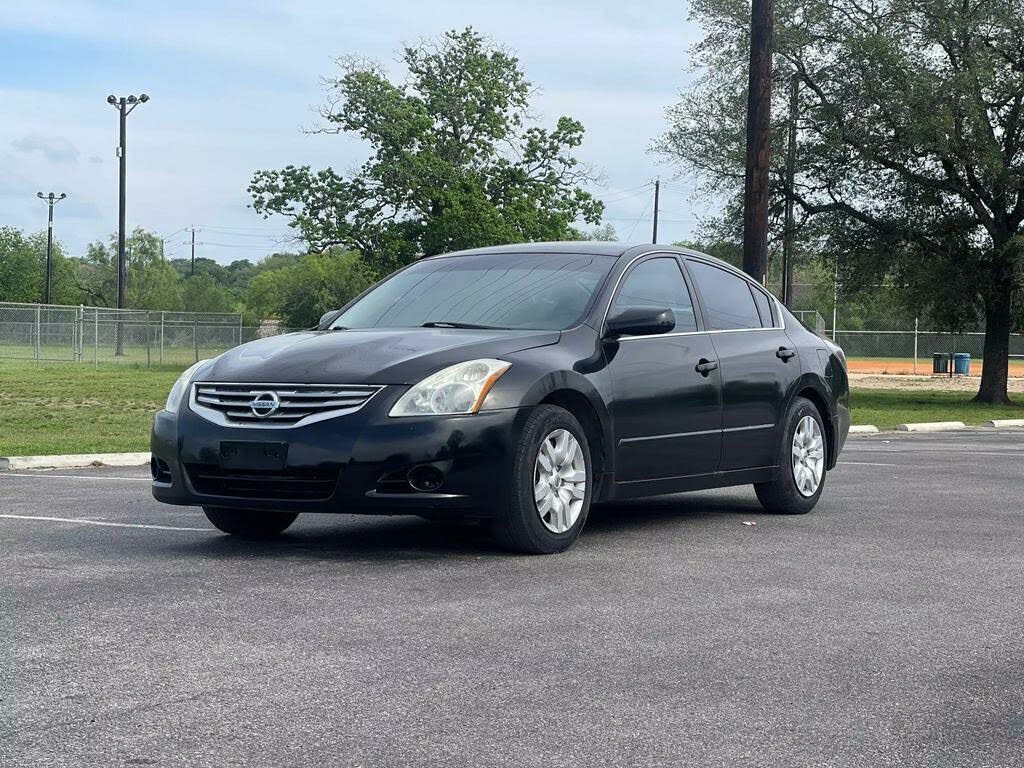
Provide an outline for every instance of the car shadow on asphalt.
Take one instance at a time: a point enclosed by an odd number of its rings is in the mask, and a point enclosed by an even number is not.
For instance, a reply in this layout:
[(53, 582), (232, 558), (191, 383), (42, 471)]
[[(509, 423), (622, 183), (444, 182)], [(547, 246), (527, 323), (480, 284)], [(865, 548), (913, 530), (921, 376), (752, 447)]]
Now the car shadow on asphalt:
[[(268, 541), (246, 541), (211, 530), (210, 535), (176, 542), (162, 542), (162, 548), (183, 556), (187, 555), (249, 559), (257, 558), (302, 557), (335, 559), (386, 560), (433, 559), (440, 557), (510, 557), (509, 553), (499, 548), (490, 536), (485, 522), (472, 520), (428, 521), (412, 516), (308, 515), (300, 517), (298, 523), (280, 538)], [(704, 527), (742, 516), (761, 515), (763, 511), (753, 496), (735, 494), (724, 496), (719, 492), (698, 492), (627, 502), (595, 505), (591, 510), (582, 539), (592, 545), (613, 546), (617, 538), (630, 535), (655, 536), (680, 527)]]

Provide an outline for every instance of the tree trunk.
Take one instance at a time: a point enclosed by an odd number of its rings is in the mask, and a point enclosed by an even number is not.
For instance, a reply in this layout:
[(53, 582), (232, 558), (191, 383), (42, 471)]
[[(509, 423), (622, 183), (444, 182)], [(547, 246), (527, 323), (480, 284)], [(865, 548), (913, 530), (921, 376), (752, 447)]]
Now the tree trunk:
[(985, 311), (986, 323), (983, 355), (984, 359), (980, 387), (974, 401), (979, 403), (1000, 404), (1008, 404), (1008, 378), (1009, 344), (1011, 325), (1011, 290), (1009, 285), (994, 286), (985, 300)]

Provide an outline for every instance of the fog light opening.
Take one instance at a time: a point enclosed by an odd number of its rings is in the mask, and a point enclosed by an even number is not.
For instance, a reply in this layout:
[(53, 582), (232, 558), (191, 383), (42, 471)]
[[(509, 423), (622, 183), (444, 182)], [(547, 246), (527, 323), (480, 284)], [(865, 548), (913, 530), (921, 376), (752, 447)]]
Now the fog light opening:
[(153, 456), (150, 463), (151, 469), (151, 474), (154, 481), (164, 483), (170, 483), (172, 479), (169, 465), (164, 461)]
[(444, 476), (439, 468), (429, 465), (419, 465), (409, 470), (407, 476), (407, 480), (410, 486), (417, 491), (427, 493), (437, 491), (442, 485), (444, 481)]

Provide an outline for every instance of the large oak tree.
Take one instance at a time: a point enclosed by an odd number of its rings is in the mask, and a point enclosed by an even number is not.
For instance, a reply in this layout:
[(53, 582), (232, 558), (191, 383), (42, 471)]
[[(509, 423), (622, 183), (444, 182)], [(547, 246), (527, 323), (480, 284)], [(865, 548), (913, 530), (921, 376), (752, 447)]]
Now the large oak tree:
[(563, 239), (577, 235), (572, 224), (578, 219), (596, 224), (604, 207), (580, 186), (590, 175), (571, 153), (583, 141), (583, 126), (572, 118), (562, 116), (550, 130), (531, 123), (528, 110), (532, 87), (514, 56), (470, 28), (405, 48), (402, 57), (408, 76), (404, 83), (392, 83), (380, 68), (357, 59), (340, 60), (341, 76), (328, 81), (330, 100), (321, 110), (323, 124), (317, 132), (354, 134), (369, 144), (370, 156), (358, 170), (346, 176), (331, 168), (315, 171), (307, 166), (257, 171), (249, 187), (255, 209), (266, 216), (282, 214), (313, 251), (338, 246), (355, 249), (380, 274), (424, 254), (498, 243)]
[[(963, 325), (976, 315), (985, 320), (984, 368), (977, 400), (1006, 403), (1010, 332), (1021, 325), (1024, 277), (1024, 20), (1020, 0), (782, 0), (777, 5), (776, 75), (778, 93), (786, 93), (791, 76), (799, 83), (797, 173), (792, 188), (783, 182), (784, 126), (790, 115), (786, 102), (776, 107), (776, 201), (790, 196), (811, 221), (820, 252), (839, 256), (845, 282), (862, 284), (887, 278), (902, 286), (905, 301)], [(730, 0), (699, 0), (692, 11), (708, 32), (698, 49), (712, 63), (674, 111), (671, 130), (657, 143), (660, 150), (719, 189), (729, 190), (739, 171), (743, 88), (738, 75), (743, 56), (747, 3)]]

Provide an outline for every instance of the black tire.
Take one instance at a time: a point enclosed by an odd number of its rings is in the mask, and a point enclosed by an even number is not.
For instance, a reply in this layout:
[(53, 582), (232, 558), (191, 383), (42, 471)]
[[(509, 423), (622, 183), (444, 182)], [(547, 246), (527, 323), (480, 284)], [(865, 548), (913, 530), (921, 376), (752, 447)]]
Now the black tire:
[[(509, 496), (505, 515), (492, 523), (492, 534), (505, 549), (526, 554), (550, 554), (565, 551), (576, 541), (585, 524), (597, 479), (594, 475), (590, 449), (585, 432), (579, 422), (568, 410), (552, 405), (541, 405), (534, 409), (524, 426), (513, 461)], [(549, 529), (542, 520), (534, 495), (534, 469), (543, 441), (556, 430), (566, 430), (574, 437), (582, 451), (586, 472), (586, 482), (582, 506), (576, 519), (568, 530), (558, 534)]]
[(288, 528), (299, 517), (297, 513), (245, 510), (210, 507), (203, 507), (204, 512), (211, 523), (222, 532), (244, 539), (258, 540), (276, 537)]
[[(827, 476), (826, 465), (829, 450), (828, 436), (822, 416), (812, 402), (799, 396), (791, 404), (781, 433), (777, 460), (778, 468), (775, 478), (770, 482), (755, 484), (754, 488), (758, 499), (766, 511), (773, 514), (806, 514), (815, 507), (825, 487)], [(817, 422), (822, 438), (825, 458), (823, 462), (821, 479), (814, 494), (806, 497), (798, 489), (793, 470), (793, 445), (794, 435), (801, 420), (808, 415)]]

